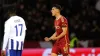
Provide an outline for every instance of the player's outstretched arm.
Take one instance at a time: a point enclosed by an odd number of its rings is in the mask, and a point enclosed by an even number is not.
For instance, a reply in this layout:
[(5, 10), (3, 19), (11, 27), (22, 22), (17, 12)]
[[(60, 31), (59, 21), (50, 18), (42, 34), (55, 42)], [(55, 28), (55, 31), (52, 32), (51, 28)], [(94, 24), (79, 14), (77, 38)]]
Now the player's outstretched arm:
[(56, 35), (56, 32), (48, 39), (51, 40), (56, 37), (57, 33)]
[(56, 31), (50, 38), (46, 37), (45, 38), (44, 37), (45, 41), (49, 41), (53, 39), (55, 36), (56, 38)]

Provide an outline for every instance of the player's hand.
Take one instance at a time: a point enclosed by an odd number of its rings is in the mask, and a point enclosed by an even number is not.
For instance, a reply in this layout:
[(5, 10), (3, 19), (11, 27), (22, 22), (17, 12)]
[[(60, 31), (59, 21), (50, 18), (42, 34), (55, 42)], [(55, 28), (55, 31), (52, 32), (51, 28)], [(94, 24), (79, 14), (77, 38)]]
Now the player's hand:
[(66, 55), (69, 56), (70, 56), (70, 54)]
[(1, 56), (6, 56), (6, 55), (5, 51), (1, 51)]
[(44, 39), (45, 41), (49, 41), (51, 40), (47, 37), (45, 37)]

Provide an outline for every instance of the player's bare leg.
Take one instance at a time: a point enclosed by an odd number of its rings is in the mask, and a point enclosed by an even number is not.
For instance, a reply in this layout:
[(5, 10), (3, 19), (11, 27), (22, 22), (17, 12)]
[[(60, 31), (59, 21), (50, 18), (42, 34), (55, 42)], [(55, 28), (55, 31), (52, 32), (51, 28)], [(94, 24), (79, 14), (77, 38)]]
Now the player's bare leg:
[(55, 53), (51, 53), (51, 56), (59, 56)]
[(71, 56), (69, 54), (65, 54), (62, 56)]

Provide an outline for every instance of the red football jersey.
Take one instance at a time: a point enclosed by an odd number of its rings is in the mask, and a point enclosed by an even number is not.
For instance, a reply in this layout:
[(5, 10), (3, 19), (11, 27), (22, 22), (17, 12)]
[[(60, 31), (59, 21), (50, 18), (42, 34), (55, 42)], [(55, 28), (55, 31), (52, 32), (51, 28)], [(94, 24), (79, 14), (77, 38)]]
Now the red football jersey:
[(57, 34), (57, 36), (61, 34), (63, 32), (62, 27), (67, 27), (67, 32), (65, 36), (61, 37), (61, 38), (56, 40), (56, 43), (66, 43), (66, 41), (68, 45), (69, 43), (69, 37), (68, 28), (68, 24), (67, 19), (63, 16), (61, 17), (57, 20), (56, 18), (54, 24), (55, 25), (55, 29)]

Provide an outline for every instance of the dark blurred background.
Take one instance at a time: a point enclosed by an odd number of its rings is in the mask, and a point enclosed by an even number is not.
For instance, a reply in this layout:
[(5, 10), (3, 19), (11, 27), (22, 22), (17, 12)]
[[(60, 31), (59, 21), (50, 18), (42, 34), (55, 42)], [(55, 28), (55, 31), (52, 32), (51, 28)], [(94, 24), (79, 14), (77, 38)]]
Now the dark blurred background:
[[(54, 29), (54, 24), (53, 26), (54, 21), (54, 17), (52, 17), (50, 11), (53, 4), (60, 4), (62, 6), (63, 10), (61, 13), (67, 18), (69, 24), (70, 42), (74, 37), (78, 39), (75, 42), (75, 46), (73, 47), (100, 47), (100, 17), (100, 7), (99, 9), (100, 1), (98, 0), (0, 0), (0, 42), (1, 40), (0, 45), (1, 45), (3, 38), (4, 22), (8, 19), (7, 12), (10, 9), (7, 9), (11, 6), (16, 6), (17, 14), (18, 15), (24, 18), (25, 21), (27, 26), (27, 32), (25, 40), (25, 46), (23, 47), (28, 48), (41, 48), (41, 43), (44, 43), (44, 37), (49, 37), (53, 34), (55, 30)], [(49, 43), (51, 43), (50, 41)]]

